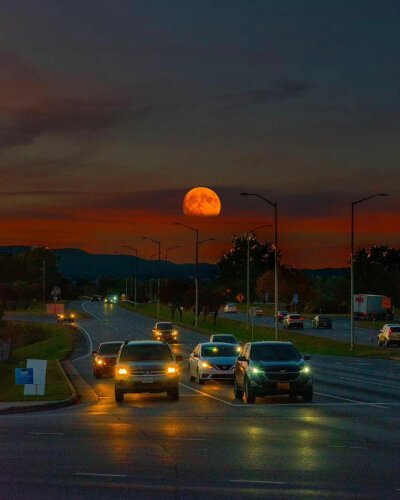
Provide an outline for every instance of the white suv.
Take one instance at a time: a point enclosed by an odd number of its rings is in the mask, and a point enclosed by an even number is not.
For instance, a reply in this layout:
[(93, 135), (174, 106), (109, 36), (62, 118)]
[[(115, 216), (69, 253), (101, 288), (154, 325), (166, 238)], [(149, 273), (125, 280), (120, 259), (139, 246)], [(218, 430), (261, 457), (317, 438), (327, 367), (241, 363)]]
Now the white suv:
[(378, 335), (378, 345), (387, 347), (391, 344), (397, 343), (396, 344), (400, 345), (400, 324), (385, 324), (380, 331)]

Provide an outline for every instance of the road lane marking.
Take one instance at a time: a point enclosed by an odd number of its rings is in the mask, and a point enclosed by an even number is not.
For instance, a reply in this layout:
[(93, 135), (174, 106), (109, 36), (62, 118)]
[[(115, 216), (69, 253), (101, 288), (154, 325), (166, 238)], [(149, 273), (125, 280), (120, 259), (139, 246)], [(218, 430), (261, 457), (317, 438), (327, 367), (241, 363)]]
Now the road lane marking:
[(83, 473), (77, 472), (79, 473), (75, 473), (75, 475), (82, 476), (86, 476), (105, 477), (115, 477), (126, 478), (127, 476), (128, 475), (115, 474), (97, 473)]
[(268, 484), (285, 485), (286, 483), (282, 481), (272, 481), (256, 480), (252, 480), (239, 479), (235, 480), (230, 480), (230, 482), (241, 483), (263, 484)]
[(386, 406), (382, 406), (378, 403), (370, 403), (361, 401), (353, 400), (354, 399), (340, 397), (318, 392), (314, 392), (314, 394), (315, 394), (336, 399), (350, 402), (355, 403), (362, 405), (366, 405), (373, 406), (383, 409), (387, 409), (387, 407)]
[(383, 384), (381, 383), (367, 381), (359, 379), (352, 378), (340, 376), (339, 378), (345, 379), (348, 380), (356, 381), (369, 384), (376, 385), (380, 386), (393, 388), (400, 389), (400, 386), (396, 385)]
[(228, 405), (231, 406), (240, 407), (244, 405), (235, 404), (216, 397), (204, 392), (193, 388), (189, 386), (182, 383), (180, 383), (180, 385), (190, 390), (198, 393), (209, 398), (213, 399)]
[(76, 327), (85, 333), (89, 341), (89, 350), (88, 354), (87, 354), (71, 360), (73, 362), (83, 359), (91, 355), (92, 355), (93, 348), (93, 344), (92, 339), (90, 335), (85, 328), (77, 324), (76, 323)]
[(365, 447), (357, 446), (340, 445), (328, 445), (329, 447), (340, 448), (358, 449), (365, 449)]
[(28, 432), (28, 434), (35, 435), (62, 435), (65, 433), (57, 432)]

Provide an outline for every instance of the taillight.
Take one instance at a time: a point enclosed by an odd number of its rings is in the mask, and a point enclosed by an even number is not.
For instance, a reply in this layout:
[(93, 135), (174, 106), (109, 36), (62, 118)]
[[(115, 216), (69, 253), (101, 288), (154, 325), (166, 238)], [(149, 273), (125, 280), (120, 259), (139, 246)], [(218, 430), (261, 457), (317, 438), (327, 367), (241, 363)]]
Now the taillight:
[(289, 321), (293, 321), (293, 318), (289, 318)]
[(388, 335), (391, 335), (392, 331), (391, 327), (388, 332)]
[(300, 321), (304, 321), (304, 318), (302, 317), (299, 318)]

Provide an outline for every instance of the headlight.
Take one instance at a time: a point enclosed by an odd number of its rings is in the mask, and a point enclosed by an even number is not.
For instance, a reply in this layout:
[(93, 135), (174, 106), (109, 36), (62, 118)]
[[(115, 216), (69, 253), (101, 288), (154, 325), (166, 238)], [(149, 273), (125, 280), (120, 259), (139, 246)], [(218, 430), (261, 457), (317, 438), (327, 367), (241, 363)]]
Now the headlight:
[(177, 368), (173, 366), (171, 366), (167, 368), (167, 372), (168, 374), (172, 374), (177, 373)]
[(101, 359), (96, 359), (96, 364), (101, 365), (103, 364), (103, 360)]
[(208, 362), (204, 361), (202, 363), (201, 361), (201, 366), (202, 368), (211, 369), (212, 367)]
[(127, 373), (128, 373), (126, 368), (119, 368), (118, 370), (118, 374), (121, 375), (127, 375)]
[(177, 335), (178, 333), (177, 329), (176, 331), (175, 329), (172, 333), (173, 335)]
[(306, 366), (302, 368), (301, 372), (307, 374), (311, 373), (311, 370), (309, 366)]
[(76, 315), (72, 314), (69, 316), (73, 319), (75, 316)]
[(237, 345), (236, 350), (239, 354), (242, 350), (243, 349), (239, 346), (238, 347)]
[(254, 366), (252, 368), (251, 366), (251, 371), (253, 374), (257, 374), (261, 373), (261, 371), (258, 367)]

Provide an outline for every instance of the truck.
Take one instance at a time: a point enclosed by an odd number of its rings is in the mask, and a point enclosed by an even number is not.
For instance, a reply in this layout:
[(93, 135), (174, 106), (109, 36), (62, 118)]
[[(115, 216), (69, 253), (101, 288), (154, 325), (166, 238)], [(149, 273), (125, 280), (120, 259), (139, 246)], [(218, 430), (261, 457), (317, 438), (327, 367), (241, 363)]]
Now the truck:
[(366, 294), (356, 294), (354, 297), (354, 318), (362, 320), (389, 320), (393, 317), (391, 303), (391, 298), (382, 295)]

